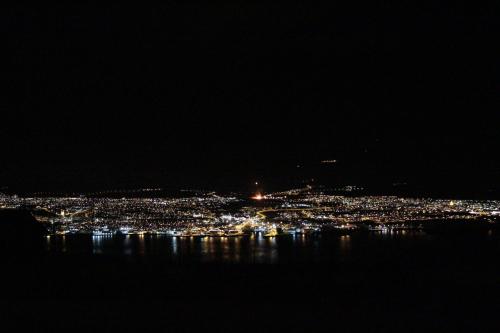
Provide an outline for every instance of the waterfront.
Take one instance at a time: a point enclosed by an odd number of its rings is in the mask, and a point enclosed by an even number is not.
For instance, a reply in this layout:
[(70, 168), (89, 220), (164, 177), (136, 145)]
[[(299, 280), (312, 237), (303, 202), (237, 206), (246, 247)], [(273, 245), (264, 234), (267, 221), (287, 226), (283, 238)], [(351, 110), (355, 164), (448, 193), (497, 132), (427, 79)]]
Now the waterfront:
[[(317, 264), (346, 263), (358, 261), (377, 262), (392, 255), (395, 259), (401, 259), (405, 256), (415, 258), (448, 253), (453, 259), (454, 243), (463, 245), (464, 253), (477, 251), (478, 243), (483, 243), (482, 246), (493, 246), (492, 252), (499, 241), (499, 231), (492, 228), (468, 233), (445, 235), (428, 233), (421, 230), (406, 230), (387, 232), (355, 232), (344, 234), (325, 232), (308, 235), (282, 235), (274, 237), (263, 237), (262, 233), (253, 233), (249, 235), (234, 237), (176, 237), (161, 235), (116, 235), (112, 236), (72, 235), (51, 235), (46, 237), (43, 253), (49, 256), (53, 255), (71, 257), (85, 256), (148, 260), (160, 260), (166, 263), (179, 263), (183, 264), (202, 263), (231, 264)], [(460, 252), (455, 253), (459, 258)]]

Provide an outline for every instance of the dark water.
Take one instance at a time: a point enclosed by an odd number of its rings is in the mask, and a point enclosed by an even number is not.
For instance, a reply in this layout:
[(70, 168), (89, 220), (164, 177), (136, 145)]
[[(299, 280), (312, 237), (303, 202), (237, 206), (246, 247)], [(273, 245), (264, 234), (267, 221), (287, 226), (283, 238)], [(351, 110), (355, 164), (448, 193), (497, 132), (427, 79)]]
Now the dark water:
[(309, 235), (284, 235), (267, 238), (258, 233), (240, 237), (218, 237), (190, 238), (155, 235), (98, 236), (80, 235), (51, 236), (46, 238), (45, 249), (47, 254), (100, 256), (154, 258), (169, 262), (182, 262), (253, 264), (308, 263), (353, 262), (359, 261), (374, 262), (386, 260), (408, 260), (425, 259), (434, 260), (436, 256), (445, 255), (450, 256), (449, 260), (484, 253), (478, 260), (486, 259), (494, 253), (500, 253), (499, 234), (491, 229), (471, 234), (435, 235), (420, 231), (401, 231), (386, 233), (355, 233), (348, 235), (325, 233)]
[(500, 238), (496, 230), (484, 230), (471, 233), (443, 233), (431, 234), (423, 232), (328, 234), (263, 238), (257, 235), (231, 238), (175, 238), (160, 236), (141, 236), (93, 237), (89, 235), (52, 236), (44, 241), (44, 251), (33, 257), (12, 258), (2, 263), (5, 290), (2, 296), (10, 300), (7, 313), (15, 324), (30, 322), (50, 328), (58, 325), (65, 328), (94, 330), (97, 322), (109, 331), (143, 331), (144, 327), (173, 328), (177, 331), (252, 331), (295, 332), (343, 330), (414, 332), (430, 331), (449, 332), (499, 331), (498, 300), (500, 296)]

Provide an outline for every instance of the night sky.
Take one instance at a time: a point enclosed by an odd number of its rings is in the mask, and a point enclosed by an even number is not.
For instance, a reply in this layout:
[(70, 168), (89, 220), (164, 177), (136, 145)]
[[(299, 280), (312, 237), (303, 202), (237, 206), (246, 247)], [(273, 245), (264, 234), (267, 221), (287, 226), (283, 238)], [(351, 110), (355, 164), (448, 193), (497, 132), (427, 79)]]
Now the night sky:
[[(243, 187), (255, 180), (292, 186), (309, 177), (328, 184), (376, 184), (411, 183), (430, 189), (459, 189), (480, 193), (498, 191), (500, 182), (499, 77), (498, 39), (500, 22), (497, 15), (499, 5), (463, 4), (459, 1), (389, 1), (367, 4), (344, 1), (324, 6), (290, 2), (262, 2), (231, 1), (208, 4), (165, 0), (156, 4), (112, 5), (97, 3), (10, 7), (1, 11), (2, 51), (1, 143), (0, 185), (18, 191), (83, 190), (156, 185), (170, 187), (195, 186), (216, 188), (227, 186)], [(318, 162), (335, 158), (339, 163), (326, 167)]]

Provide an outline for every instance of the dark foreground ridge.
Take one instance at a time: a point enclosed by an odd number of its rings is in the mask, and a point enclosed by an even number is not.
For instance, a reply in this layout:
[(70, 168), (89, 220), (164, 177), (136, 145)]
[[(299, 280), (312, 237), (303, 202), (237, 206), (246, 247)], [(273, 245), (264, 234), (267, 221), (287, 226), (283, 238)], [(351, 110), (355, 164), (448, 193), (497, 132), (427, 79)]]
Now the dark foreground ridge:
[(43, 250), (43, 238), (47, 233), (46, 228), (34, 218), (28, 210), (8, 209), (0, 209), (0, 246), (1, 252), (0, 256), (7, 259), (12, 258), (37, 255)]
[(2, 209), (0, 212), (0, 226), (4, 235), (11, 235), (13, 234), (17, 237), (23, 236), (36, 237), (42, 236), (47, 234), (47, 230), (31, 215), (30, 211), (26, 210), (10, 209)]

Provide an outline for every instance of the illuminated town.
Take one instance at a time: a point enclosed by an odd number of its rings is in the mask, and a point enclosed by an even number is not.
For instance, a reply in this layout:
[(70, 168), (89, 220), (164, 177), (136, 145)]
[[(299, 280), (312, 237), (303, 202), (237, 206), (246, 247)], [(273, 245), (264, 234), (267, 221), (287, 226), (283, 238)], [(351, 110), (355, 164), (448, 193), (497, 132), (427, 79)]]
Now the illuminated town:
[(440, 224), (451, 225), (458, 223), (472, 225), (496, 225), (500, 219), (500, 201), (486, 200), (460, 200), (417, 198), (406, 198), (394, 196), (351, 196), (334, 194), (326, 190), (308, 187), (267, 194), (256, 193), (251, 197), (240, 194), (221, 195), (214, 192), (189, 192), (183, 197), (168, 198), (136, 197), (113, 198), (84, 196), (59, 197), (25, 197), (0, 195), (0, 208), (28, 209), (37, 220), (45, 225), (51, 234), (91, 234), (95, 236), (110, 236), (115, 234), (134, 235), (155, 234), (176, 237), (238, 237), (257, 232), (264, 237), (276, 237), (293, 234), (312, 234), (322, 232), (340, 232), (345, 233), (358, 231), (381, 232), (395, 232), (413, 229), (424, 229), (438, 220)]

